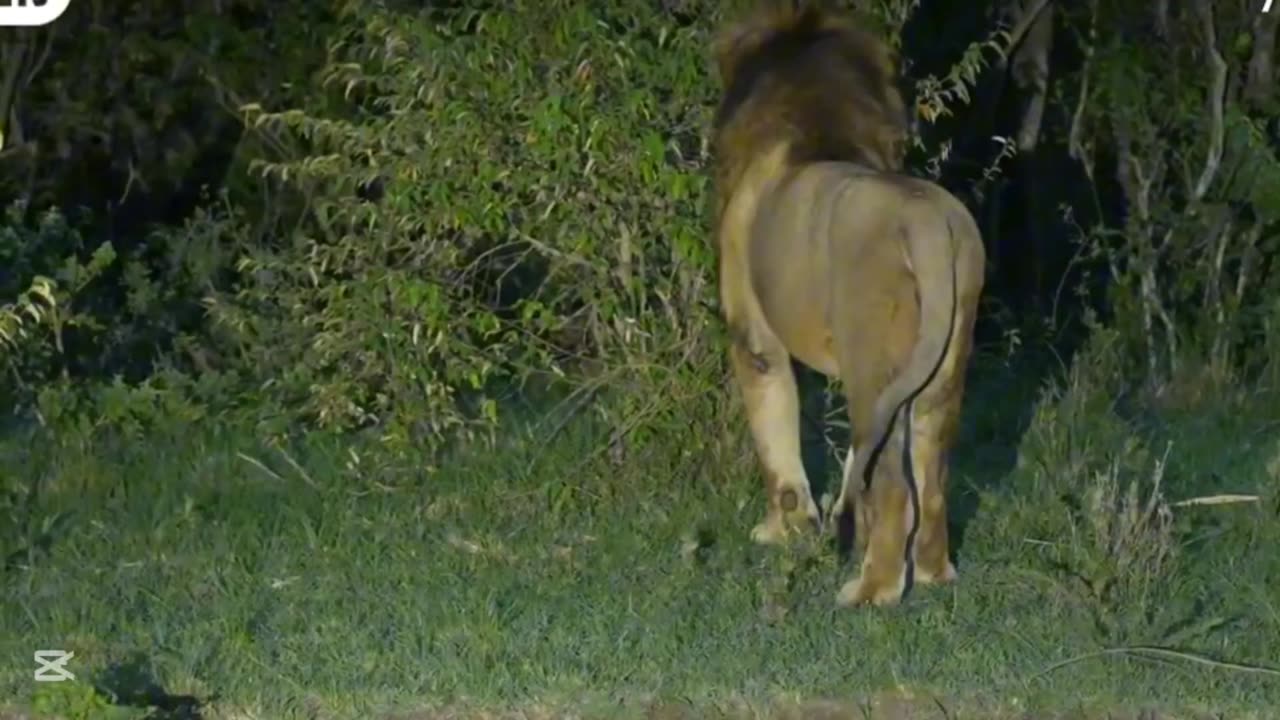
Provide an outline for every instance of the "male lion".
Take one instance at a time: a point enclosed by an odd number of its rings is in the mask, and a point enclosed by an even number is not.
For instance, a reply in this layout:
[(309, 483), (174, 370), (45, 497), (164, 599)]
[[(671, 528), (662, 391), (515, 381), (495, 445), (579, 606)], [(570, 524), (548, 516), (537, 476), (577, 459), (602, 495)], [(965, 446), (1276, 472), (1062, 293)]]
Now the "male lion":
[[(985, 253), (976, 221), (960, 201), (932, 182), (900, 174), (907, 123), (902, 99), (894, 86), (895, 64), (888, 46), (831, 12), (786, 2), (759, 11), (720, 34), (713, 49), (724, 90), (713, 129), (720, 301), (732, 337), (730, 356), (765, 476), (768, 511), (751, 535), (757, 542), (778, 542), (795, 526), (823, 526), (801, 459), (797, 386), (790, 365), (790, 357), (843, 382), (853, 434), (840, 494), (830, 518), (845, 536), (851, 509), (856, 512), (858, 544), (863, 551), (860, 577), (841, 588), (839, 604), (896, 604), (913, 582), (946, 582), (957, 576), (949, 558), (945, 510), (946, 456), (955, 436), (977, 305), (983, 285)], [(895, 461), (875, 462), (882, 451)]]

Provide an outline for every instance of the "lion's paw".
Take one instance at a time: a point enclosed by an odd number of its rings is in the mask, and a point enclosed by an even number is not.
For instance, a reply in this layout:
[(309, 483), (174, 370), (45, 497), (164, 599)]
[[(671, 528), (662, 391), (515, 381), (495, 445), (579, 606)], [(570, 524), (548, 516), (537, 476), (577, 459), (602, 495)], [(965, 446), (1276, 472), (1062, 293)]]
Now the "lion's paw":
[(771, 514), (753, 528), (750, 534), (751, 540), (756, 543), (764, 545), (775, 545), (785, 543), (787, 529), (780, 515)]
[(788, 526), (794, 528), (821, 535), (824, 527), (822, 514), (817, 504), (810, 500), (806, 507), (788, 513), (786, 521)]
[(776, 544), (784, 544), (792, 534), (810, 532), (820, 535), (823, 528), (822, 517), (816, 504), (810, 501), (807, 508), (798, 508), (788, 512), (772, 511), (767, 514), (764, 520), (757, 524), (751, 531), (751, 539), (756, 543), (769, 545)]
[(958, 573), (953, 563), (948, 561), (940, 574), (929, 572), (917, 565), (913, 574), (913, 579), (916, 583), (923, 584), (946, 584), (954, 581), (958, 578)]
[(846, 582), (837, 595), (836, 602), (839, 607), (850, 607), (868, 604), (884, 607), (896, 605), (901, 599), (903, 591), (903, 583), (880, 583), (868, 582), (868, 574), (864, 571), (859, 578)]

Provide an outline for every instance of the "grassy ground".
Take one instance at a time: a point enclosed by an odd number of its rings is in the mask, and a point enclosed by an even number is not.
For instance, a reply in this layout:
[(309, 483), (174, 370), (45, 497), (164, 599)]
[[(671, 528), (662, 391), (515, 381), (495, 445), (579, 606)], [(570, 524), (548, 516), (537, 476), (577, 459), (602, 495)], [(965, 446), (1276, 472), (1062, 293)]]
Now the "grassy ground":
[[(437, 717), (506, 708), (537, 716), (752, 717), (767, 711), (789, 717), (1094, 717), (1156, 710), (1146, 717), (1273, 717), (1280, 704), (1280, 678), (1257, 669), (1280, 664), (1280, 521), (1275, 510), (1277, 445), (1258, 406), (1224, 405), (1222, 411), (1162, 415), (1161, 437), (1173, 443), (1161, 486), (1171, 499), (1229, 491), (1265, 493), (1264, 502), (1174, 509), (1168, 538), (1138, 521), (1125, 533), (1097, 525), (1096, 467), (1070, 453), (1103, 455), (1106, 421), (1070, 416), (1089, 403), (1051, 402), (1022, 437), (1036, 379), (996, 365), (977, 371), (953, 484), (961, 581), (950, 588), (918, 590), (896, 610), (835, 611), (834, 593), (852, 570), (818, 542), (783, 552), (751, 546), (746, 534), (763, 509), (753, 464), (735, 459), (742, 441), (704, 453), (685, 453), (687, 432), (629, 447), (625, 460), (580, 461), (599, 444), (599, 429), (584, 418), (549, 442), (516, 442), (461, 458), (436, 477), (378, 464), (376, 454), (320, 438), (280, 453), (237, 433), (187, 429), (154, 435), (145, 442), (75, 448), (17, 437), (0, 446), (0, 490), (39, 479), (40, 495), (0, 504), (5, 567), (0, 608), (0, 696), (19, 709), (92, 707), (107, 689), (136, 705), (166, 705), (170, 717), (214, 717)], [(75, 683), (33, 683), (32, 652), (46, 647), (74, 650)]]

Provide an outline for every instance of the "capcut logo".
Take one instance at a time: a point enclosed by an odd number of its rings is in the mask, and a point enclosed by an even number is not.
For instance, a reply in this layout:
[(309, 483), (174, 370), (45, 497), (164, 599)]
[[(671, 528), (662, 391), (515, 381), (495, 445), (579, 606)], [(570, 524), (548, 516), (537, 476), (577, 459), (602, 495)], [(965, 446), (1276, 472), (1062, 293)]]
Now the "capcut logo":
[(25, 27), (41, 26), (51, 23), (65, 12), (71, 0), (0, 0), (0, 26), (17, 27)]

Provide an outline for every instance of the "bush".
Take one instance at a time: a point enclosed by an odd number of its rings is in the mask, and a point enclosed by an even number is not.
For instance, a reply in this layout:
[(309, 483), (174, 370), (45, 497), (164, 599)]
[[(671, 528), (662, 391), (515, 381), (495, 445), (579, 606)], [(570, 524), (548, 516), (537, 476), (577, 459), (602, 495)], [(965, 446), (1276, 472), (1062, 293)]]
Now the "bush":
[(305, 148), (304, 156), (257, 161), (252, 165), (284, 205), (299, 208), (273, 242), (250, 248), (237, 263), (237, 292), (214, 295), (209, 307), (273, 402), (324, 428), (374, 427), (391, 446), (436, 446), (451, 437), (494, 427), (501, 389), (585, 370), (598, 382), (648, 384), (644, 395), (710, 350), (710, 256), (703, 219), (705, 183), (700, 135), (710, 106), (700, 30), (681, 26), (650, 4), (518, 3), (500, 11), (393, 11), (384, 6), (348, 2), (342, 12), (343, 28), (309, 106), (282, 110), (245, 106), (245, 123), (257, 132)]
[(10, 407), (19, 406), (45, 383), (68, 374), (68, 344), (90, 342), (85, 338), (103, 330), (103, 324), (79, 306), (87, 288), (117, 259), (111, 243), (103, 243), (90, 253), (80, 233), (60, 211), (52, 209), (28, 220), (24, 203), (14, 203), (5, 209), (5, 223), (0, 226), (0, 265), (9, 271), (0, 276), (0, 297), (16, 298), (0, 306), (0, 374), (6, 380), (0, 387), (0, 402)]
[[(201, 155), (166, 145), (176, 118), (234, 104), (239, 116), (191, 126), (212, 138), (233, 123), (239, 149), (217, 180), (227, 187), (178, 224), (116, 237), (113, 216), (88, 224), (14, 209), (0, 236), (0, 341), (6, 350), (0, 397), (49, 421), (92, 411), (89, 428), (115, 417), (136, 433), (147, 413), (171, 406), (184, 417), (247, 415), (269, 435), (312, 429), (368, 429), (393, 449), (443, 449), (449, 441), (490, 435), (508, 396), (540, 388), (570, 393), (569, 409), (593, 406), (615, 429), (611, 449), (626, 435), (669, 426), (700, 443), (729, 426), (718, 414), (732, 403), (698, 400), (706, 391), (724, 392), (723, 340), (714, 306), (705, 138), (716, 94), (706, 42), (722, 11), (718, 3), (622, 0), (602, 5), (577, 2), (452, 3), (446, 8), (399, 2), (334, 2), (286, 22), (256, 23), (279, 10), (247, 0), (191, 7), (174, 39), (131, 42), (119, 58), (118, 108), (89, 75), (71, 78), (75, 48), (59, 37), (60, 61), (37, 68), (12, 114), (26, 130), (55, 124), (59, 83), (84, 89), (84, 104), (47, 135), (72, 148), (106, 135), (105, 147), (77, 152), (49, 183), (9, 182), (46, 207), (81, 199), (66, 189), (108, 154), (104, 188), (138, 177), (160, 199), (188, 194)], [(1057, 132), (1087, 169), (1099, 195), (1114, 174), (1129, 206), (1123, 226), (1085, 228), (1081, 239), (1101, 269), (1118, 373), (1166, 393), (1180, 378), (1235, 377), (1276, 367), (1275, 232), (1277, 157), (1264, 123), (1275, 104), (1217, 92), (1217, 57), (1237, 84), (1252, 49), (1222, 40), (1246, 36), (1251, 17), (1229, 7), (1175, 14), (1161, 43), (1132, 43), (1148, 21), (1127, 6), (1092, 3), (1063, 10), (1063, 26), (1085, 39), (1086, 63), (1063, 78), (1052, 100), (1069, 124)], [(915, 105), (927, 123), (961, 108), (980, 76), (1008, 42), (999, 30), (961, 50), (949, 71), (917, 79)], [(85, 7), (73, 26), (152, 27), (173, 20), (172, 9)], [(863, 8), (895, 43), (914, 2), (886, 0)], [(938, 178), (949, 144), (916, 165)], [(31, 42), (0, 44), (9, 56), (30, 59)], [(690, 415), (707, 420), (707, 433), (687, 433)], [(97, 51), (110, 35), (95, 30), (86, 46)], [(1004, 140), (989, 179), (1015, 146)], [(1210, 47), (1201, 35), (1211, 24), (1219, 41)], [(174, 93), (156, 95), (170, 71)], [(165, 62), (179, 55), (195, 57), (190, 66)], [(285, 66), (262, 66), (276, 56), (292, 58)]]
[(1152, 453), (1139, 426), (1123, 418), (1117, 406), (1125, 391), (1123, 376), (1117, 372), (1124, 352), (1116, 332), (1099, 327), (1078, 355), (1063, 386), (1047, 388), (1039, 401), (1018, 454), (1019, 476), (1025, 485), (1017, 488), (1014, 496), (1022, 499), (1013, 513), (1044, 540), (1040, 557), (1053, 576), (1071, 586), (1078, 586), (1091, 602), (1102, 632), (1115, 636), (1146, 627), (1161, 608), (1162, 586), (1173, 574), (1179, 547), (1163, 485), (1168, 452)]
[[(1090, 33), (1087, 62), (1072, 81), (1078, 83), (1068, 142), (1100, 194), (1110, 179), (1100, 173), (1113, 173), (1126, 205), (1123, 228), (1095, 228), (1084, 237), (1085, 254), (1101, 259), (1108, 273), (1109, 324), (1118, 329), (1133, 367), (1141, 368), (1148, 388), (1158, 393), (1191, 375), (1198, 382), (1211, 377), (1232, 381), (1237, 374), (1255, 375), (1272, 363), (1273, 354), (1258, 352), (1268, 341), (1272, 299), (1280, 288), (1272, 266), (1279, 250), (1274, 226), (1280, 215), (1280, 157), (1267, 129), (1280, 107), (1250, 64), (1256, 42), (1271, 42), (1251, 9), (1201, 1), (1168, 16), (1162, 27), (1151, 29), (1148, 8), (1104, 3), (1074, 8), (1068, 17), (1073, 26)], [(1149, 42), (1133, 42), (1145, 33)]]

